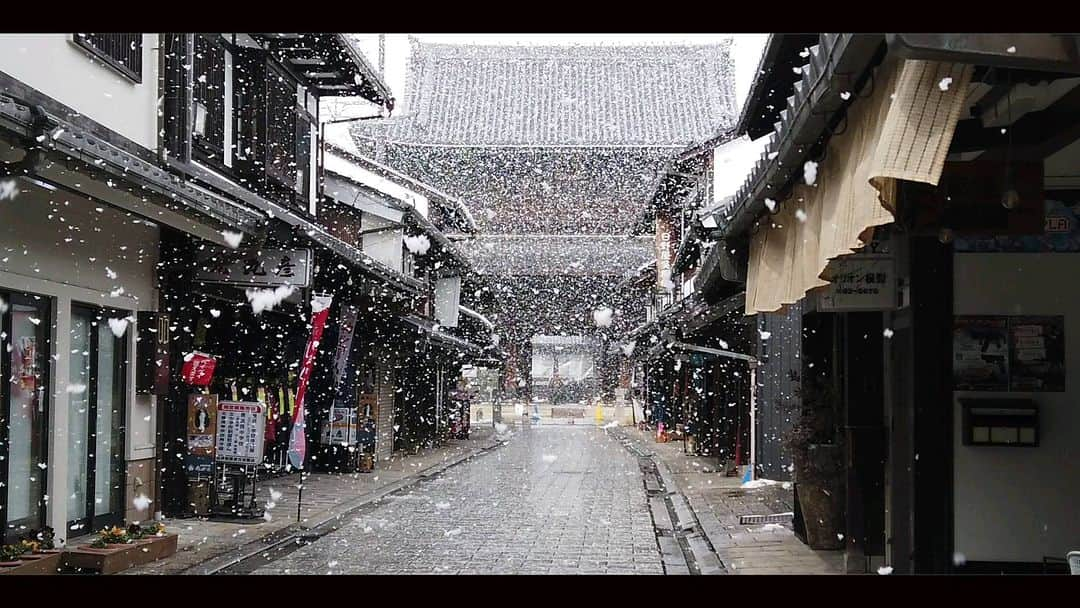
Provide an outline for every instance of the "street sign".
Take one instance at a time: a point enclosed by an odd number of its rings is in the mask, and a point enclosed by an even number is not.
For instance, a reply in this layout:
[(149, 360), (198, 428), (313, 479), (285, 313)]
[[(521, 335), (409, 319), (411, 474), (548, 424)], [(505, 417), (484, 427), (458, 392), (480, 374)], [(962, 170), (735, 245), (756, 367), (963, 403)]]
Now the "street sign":
[(241, 252), (217, 248), (207, 247), (197, 255), (197, 265), (196, 280), (200, 282), (248, 286), (272, 286), (291, 285), (297, 287), (310, 287), (313, 264), (311, 249), (263, 249), (255, 251)]
[(866, 254), (856, 254), (835, 259), (830, 265), (831, 275), (828, 279), (832, 282), (820, 293), (818, 309), (823, 312), (892, 310), (897, 307), (895, 264), (891, 255)]
[(262, 463), (265, 437), (264, 407), (261, 403), (248, 402), (222, 401), (218, 406), (218, 422), (216, 438), (216, 458), (219, 463), (250, 465)]

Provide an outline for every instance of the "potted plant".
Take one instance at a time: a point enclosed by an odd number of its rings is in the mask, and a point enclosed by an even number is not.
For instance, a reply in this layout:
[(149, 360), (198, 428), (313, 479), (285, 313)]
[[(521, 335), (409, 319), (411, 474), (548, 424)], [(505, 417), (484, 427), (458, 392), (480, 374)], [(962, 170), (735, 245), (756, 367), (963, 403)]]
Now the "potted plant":
[(93, 548), (102, 549), (109, 547), (111, 545), (121, 545), (128, 544), (132, 542), (130, 535), (122, 528), (116, 526), (103, 529), (96, 538), (92, 541), (91, 545)]
[(11, 568), (16, 567), (22, 564), (22, 556), (32, 550), (26, 546), (25, 541), (19, 541), (19, 542), (7, 545), (0, 546), (0, 567), (7, 568)]
[(66, 553), (66, 565), (81, 571), (95, 571), (105, 574), (115, 573), (151, 560), (144, 557), (147, 552), (139, 551), (141, 544), (136, 544), (126, 529), (117, 526), (102, 529), (91, 543), (71, 549)]
[(785, 444), (792, 454), (795, 490), (803, 521), (807, 544), (813, 549), (832, 550), (843, 548), (842, 534), (844, 529), (843, 515), (845, 484), (845, 472), (843, 460), (843, 446), (835, 425), (839, 415), (840, 402), (832, 385), (824, 379), (815, 376), (800, 384), (798, 374), (791, 372), (792, 379), (797, 383), (796, 393), (799, 398), (793, 426), (785, 436)]
[(22, 540), (16, 543), (0, 547), (0, 574), (15, 574), (24, 575), (47, 574), (55, 573), (58, 568), (60, 556), (57, 552), (43, 552), (40, 542), (28, 540)]
[(55, 547), (55, 532), (53, 528), (46, 526), (33, 535), (39, 545), (39, 552), (45, 554), (58, 554), (63, 552)]
[(128, 527), (127, 532), (128, 536), (135, 542), (151, 542), (156, 538), (165, 536), (165, 526), (159, 522), (152, 522), (144, 526), (137, 523), (133, 523)]

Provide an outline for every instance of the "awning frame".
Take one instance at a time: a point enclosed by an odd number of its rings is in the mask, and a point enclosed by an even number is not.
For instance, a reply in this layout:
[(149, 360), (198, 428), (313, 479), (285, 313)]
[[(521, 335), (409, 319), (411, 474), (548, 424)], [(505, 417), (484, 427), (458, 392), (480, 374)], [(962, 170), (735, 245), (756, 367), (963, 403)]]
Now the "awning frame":
[(756, 357), (749, 355), (728, 350), (707, 347), (681, 342), (674, 342), (666, 346), (673, 351), (690, 351), (746, 361), (753, 367), (759, 366), (760, 362)]

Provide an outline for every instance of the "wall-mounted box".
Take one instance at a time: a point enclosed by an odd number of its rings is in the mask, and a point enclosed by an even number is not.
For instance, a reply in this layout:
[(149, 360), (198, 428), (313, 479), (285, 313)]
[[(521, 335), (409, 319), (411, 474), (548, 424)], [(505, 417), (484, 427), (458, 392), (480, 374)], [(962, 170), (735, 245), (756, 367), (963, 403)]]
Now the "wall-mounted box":
[(972, 399), (960, 399), (962, 411), (962, 431), (963, 445), (976, 446), (1038, 447), (1039, 433), (1038, 407), (1034, 401), (1027, 399)]

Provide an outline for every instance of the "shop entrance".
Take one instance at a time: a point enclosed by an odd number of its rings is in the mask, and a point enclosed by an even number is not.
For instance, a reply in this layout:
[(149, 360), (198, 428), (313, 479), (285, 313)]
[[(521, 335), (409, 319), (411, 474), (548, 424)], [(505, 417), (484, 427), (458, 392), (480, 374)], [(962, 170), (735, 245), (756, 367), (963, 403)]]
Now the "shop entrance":
[(129, 313), (82, 306), (73, 306), (71, 321), (70, 377), (68, 385), (70, 454), (68, 472), (69, 530), (78, 535), (121, 523), (124, 518), (125, 465), (124, 446), (126, 347), (120, 329)]
[(47, 469), (49, 336), (51, 300), (44, 297), (0, 291), (0, 379), (0, 451), (0, 542), (7, 543), (25, 537), (42, 528), (45, 518), (45, 496)]

